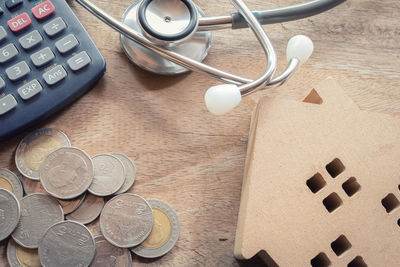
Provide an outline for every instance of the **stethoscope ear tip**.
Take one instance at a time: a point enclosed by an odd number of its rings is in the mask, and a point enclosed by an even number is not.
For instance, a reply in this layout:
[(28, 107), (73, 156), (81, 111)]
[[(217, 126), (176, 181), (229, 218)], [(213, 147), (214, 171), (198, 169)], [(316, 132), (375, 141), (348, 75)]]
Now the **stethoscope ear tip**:
[(240, 103), (242, 98), (241, 93), (237, 85), (233, 84), (222, 84), (224, 85), (219, 85), (211, 87), (208, 89), (205, 95), (205, 103), (207, 108), (212, 114), (217, 115), (222, 115), (228, 112), (234, 108)]
[(287, 60), (289, 61), (294, 58), (297, 58), (300, 62), (301, 63), (305, 63), (311, 55), (313, 53), (314, 47), (312, 40), (307, 36), (303, 35), (296, 35), (291, 38), (288, 43), (287, 48), (286, 55), (287, 53)]

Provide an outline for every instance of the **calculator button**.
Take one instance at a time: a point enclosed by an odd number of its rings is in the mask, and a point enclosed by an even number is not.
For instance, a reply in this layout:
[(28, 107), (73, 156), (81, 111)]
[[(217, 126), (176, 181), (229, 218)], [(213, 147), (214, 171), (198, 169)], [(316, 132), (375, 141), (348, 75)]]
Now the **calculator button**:
[(54, 13), (56, 9), (55, 8), (53, 4), (48, 0), (38, 5), (31, 9), (32, 12), (35, 18), (39, 20), (43, 19), (49, 16)]
[(4, 63), (8, 61), (14, 57), (18, 54), (18, 51), (14, 45), (15, 44), (9, 44), (1, 48), (0, 49), (0, 63)]
[(6, 73), (8, 77), (11, 81), (15, 81), (21, 78), (26, 75), (30, 72), (30, 68), (29, 67), (25, 61), (22, 61), (6, 69)]
[(31, 55), (30, 57), (33, 63), (36, 67), (40, 67), (48, 63), (55, 58), (55, 57), (53, 53), (49, 47), (47, 47)]
[(20, 31), (31, 25), (31, 20), (29, 16), (26, 12), (23, 13), (11, 19), (7, 22), (9, 27), (11, 30), (11, 31), (15, 32), (15, 33)]
[(57, 49), (60, 53), (66, 53), (70, 51), (78, 45), (79, 43), (75, 36), (72, 34), (70, 34), (55, 43), (55, 45)]
[(5, 4), (8, 9), (12, 9), (22, 4), (23, 2), (23, 0), (9, 0), (5, 1)]
[(23, 100), (27, 100), (31, 98), (36, 95), (42, 91), (42, 86), (36, 79), (24, 85), (18, 89), (18, 93)]
[(4, 97), (0, 99), (0, 115), (2, 115), (13, 109), (17, 104), (17, 103), (14, 97), (13, 96), (9, 94)]
[(26, 50), (27, 50), (33, 47), (42, 41), (43, 39), (39, 32), (36, 30), (35, 30), (20, 38), (19, 41), (22, 47)]
[(7, 36), (7, 32), (5, 31), (4, 27), (0, 26), (0, 41), (4, 40)]
[(43, 76), (44, 79), (48, 85), (53, 85), (57, 83), (63, 79), (67, 76), (67, 74), (65, 70), (61, 65), (57, 65), (56, 67), (44, 73)]
[(3, 89), (6, 85), (4, 80), (0, 77), (0, 89)]
[(58, 17), (43, 26), (44, 30), (48, 36), (52, 37), (53, 36), (64, 30), (66, 27), (66, 25), (62, 18)]
[(90, 57), (89, 57), (85, 51), (83, 51), (69, 59), (67, 62), (69, 66), (73, 71), (77, 71), (88, 65), (91, 61)]

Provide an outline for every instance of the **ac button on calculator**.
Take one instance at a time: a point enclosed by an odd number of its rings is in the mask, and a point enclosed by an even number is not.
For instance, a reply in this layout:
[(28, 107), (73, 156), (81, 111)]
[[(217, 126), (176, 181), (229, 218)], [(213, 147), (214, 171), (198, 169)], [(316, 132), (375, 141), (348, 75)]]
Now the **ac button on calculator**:
[(0, 140), (3, 140), (40, 121), (73, 102), (91, 88), (103, 75), (105, 71), (105, 61), (86, 31), (68, 5), (65, 0), (30, 1), (26, 0), (8, 0), (0, 2)]

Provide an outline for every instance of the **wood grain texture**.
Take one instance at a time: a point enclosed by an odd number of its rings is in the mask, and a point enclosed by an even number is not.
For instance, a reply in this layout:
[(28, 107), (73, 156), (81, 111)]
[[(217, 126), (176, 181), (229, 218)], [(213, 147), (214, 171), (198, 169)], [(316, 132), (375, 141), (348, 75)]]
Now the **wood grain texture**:
[[(315, 42), (315, 54), (284, 86), (255, 94), (245, 98), (240, 106), (226, 116), (217, 117), (207, 113), (203, 100), (205, 90), (218, 82), (195, 72), (174, 77), (159, 76), (145, 72), (128, 61), (120, 47), (118, 34), (100, 22), (76, 3), (71, 1), (71, 6), (92, 37), (107, 61), (107, 72), (104, 77), (88, 94), (60, 113), (37, 127), (54, 127), (63, 130), (70, 137), (72, 144), (85, 150), (91, 155), (115, 151), (125, 153), (133, 159), (137, 166), (137, 180), (131, 192), (139, 194), (146, 198), (157, 198), (168, 202), (177, 210), (181, 223), (182, 233), (175, 249), (160, 260), (146, 262), (134, 257), (135, 265), (156, 266), (224, 266), (257, 265), (260, 261), (239, 262), (234, 259), (233, 249), (251, 113), (260, 97), (266, 95), (292, 99), (302, 99), (312, 86), (329, 76), (339, 81), (346, 92), (363, 110), (377, 111), (396, 114), (400, 114), (400, 21), (398, 17), (400, 5), (399, 0), (350, 0), (344, 4), (329, 12), (307, 19), (265, 27), (277, 50), (281, 71), (286, 63), (285, 55), (286, 43), (291, 36), (300, 33), (309, 35)], [(257, 77), (264, 68), (264, 60), (261, 48), (249, 29), (232, 31), (228, 30), (213, 33), (213, 47), (205, 62), (217, 67), (249, 77)], [(16, 146), (24, 133), (6, 142), (0, 143), (0, 166), (15, 170), (13, 159)], [(211, 1), (201, 0), (196, 2), (209, 15), (227, 14), (234, 11), (228, 1)], [(120, 17), (130, 1), (117, 0), (113, 1), (100, 0), (96, 2), (116, 17)], [(247, 0), (252, 9), (272, 8), (300, 2), (296, 0), (280, 0), (269, 3), (259, 0)], [(99, 232), (97, 222), (90, 226), (95, 233)], [(3, 245), (0, 249), (1, 258), (4, 263)]]

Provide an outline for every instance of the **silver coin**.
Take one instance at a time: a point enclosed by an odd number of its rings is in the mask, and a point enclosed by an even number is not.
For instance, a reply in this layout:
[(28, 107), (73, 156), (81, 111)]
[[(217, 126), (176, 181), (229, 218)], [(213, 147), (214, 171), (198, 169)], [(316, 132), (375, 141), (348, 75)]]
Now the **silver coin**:
[(110, 154), (118, 158), (122, 163), (124, 167), (125, 171), (125, 181), (123, 185), (120, 190), (117, 191), (116, 194), (121, 194), (127, 192), (133, 185), (135, 181), (136, 177), (136, 169), (135, 165), (131, 159), (125, 155), (120, 153), (112, 153)]
[(12, 234), (13, 239), (20, 245), (27, 248), (38, 248), (39, 242), (49, 227), (55, 223), (62, 221), (64, 218), (63, 212), (58, 202), (52, 196), (36, 193), (24, 197), (20, 202), (21, 206), (21, 217), (17, 227)]
[[(22, 177), (21, 180), (26, 194), (41, 193), (49, 195), (49, 194), (43, 187), (39, 181), (34, 180), (26, 178), (27, 177)], [(85, 193), (80, 196), (76, 198), (69, 200), (64, 200), (56, 199), (62, 207), (64, 215), (70, 214), (71, 213), (77, 209), (82, 203), (85, 198)]]
[(90, 266), (93, 267), (102, 267), (102, 266), (106, 267), (110, 266), (121, 267), (132, 267), (132, 258), (131, 254), (128, 249), (124, 248), (120, 248), (112, 245), (102, 236), (95, 237), (96, 248), (96, 252), (94, 260)]
[(153, 216), (151, 206), (141, 197), (134, 194), (125, 193), (116, 196), (106, 203), (100, 216), (100, 229), (104, 237), (113, 245), (124, 248), (129, 248), (137, 245), (144, 241), (151, 232), (153, 225)]
[(16, 247), (17, 245), (13, 239), (10, 239), (7, 246), (7, 260), (10, 266), (11, 267), (23, 267), (17, 258), (16, 253)]
[(95, 220), (100, 214), (104, 206), (104, 199), (100, 197), (97, 197), (93, 195), (88, 193), (85, 199), (78, 209), (66, 216), (66, 219), (79, 222), (83, 224), (88, 224)]
[(14, 231), (18, 224), (20, 217), (20, 207), (19, 202), (15, 196), (15, 195), (8, 191), (4, 189), (0, 189), (0, 241), (5, 239)]
[(17, 176), (12, 172), (8, 169), (0, 168), (0, 188), (6, 189), (7, 190), (14, 194), (19, 200), (22, 199), (23, 195), (23, 190), (21, 182)]
[(148, 202), (152, 208), (153, 212), (154, 219), (154, 223), (152, 231), (149, 236), (145, 241), (135, 248), (131, 248), (131, 251), (137, 255), (146, 258), (155, 258), (160, 257), (164, 255), (170, 251), (175, 245), (178, 240), (180, 232), (180, 225), (179, 220), (177, 214), (171, 206), (166, 203), (159, 200), (154, 199), (150, 199)]
[(49, 154), (40, 166), (40, 181), (42, 185), (49, 194), (60, 199), (73, 199), (83, 194), (89, 187), (92, 182), (94, 173), (93, 164), (89, 156), (83, 151), (77, 148), (71, 147), (64, 147), (56, 150)]
[(11, 267), (40, 267), (42, 266), (38, 255), (38, 250), (36, 249), (28, 249), (18, 245), (13, 239), (10, 239), (8, 243), (7, 250), (7, 259), (10, 266)]
[(95, 242), (93, 237), (89, 230), (83, 225), (77, 222), (71, 221), (64, 221), (53, 225), (47, 230), (40, 242), (38, 251), (41, 263), (45, 267), (77, 267), (89, 266), (95, 255)]
[(114, 156), (107, 154), (99, 154), (92, 158), (94, 169), (94, 176), (93, 181), (88, 190), (91, 193), (97, 196), (106, 196), (111, 195), (117, 192), (121, 188), (124, 183), (125, 179), (125, 172), (124, 167), (122, 163), (119, 159)]
[(46, 157), (49, 153), (61, 147), (67, 147), (72, 146), (67, 136), (62, 132), (58, 130), (49, 128), (43, 128), (35, 131), (26, 136), (19, 144), (16, 151), (15, 156), (15, 163), (19, 171), (25, 176), (31, 179), (35, 180), (39, 180), (39, 168), (42, 162)]

